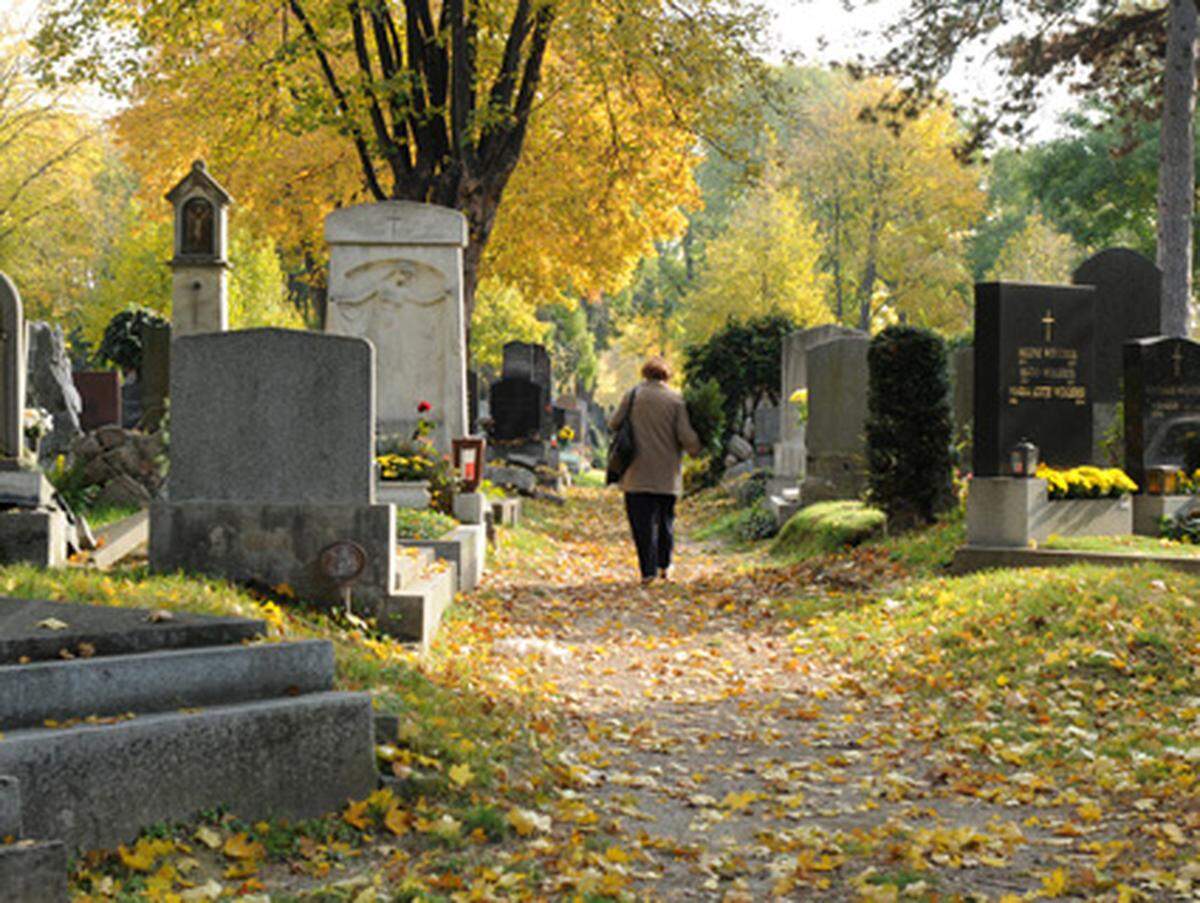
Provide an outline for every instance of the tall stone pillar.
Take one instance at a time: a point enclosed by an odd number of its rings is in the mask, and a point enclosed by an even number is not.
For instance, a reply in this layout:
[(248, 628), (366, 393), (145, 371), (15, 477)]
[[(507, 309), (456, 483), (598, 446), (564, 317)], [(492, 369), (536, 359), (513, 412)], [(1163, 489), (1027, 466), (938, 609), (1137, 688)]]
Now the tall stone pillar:
[(188, 175), (165, 196), (175, 208), (174, 256), (170, 263), (173, 271), (172, 309), (171, 321), (173, 338), (200, 333), (222, 332), (228, 330), (228, 211), (233, 199), (209, 174), (203, 161), (196, 161)]

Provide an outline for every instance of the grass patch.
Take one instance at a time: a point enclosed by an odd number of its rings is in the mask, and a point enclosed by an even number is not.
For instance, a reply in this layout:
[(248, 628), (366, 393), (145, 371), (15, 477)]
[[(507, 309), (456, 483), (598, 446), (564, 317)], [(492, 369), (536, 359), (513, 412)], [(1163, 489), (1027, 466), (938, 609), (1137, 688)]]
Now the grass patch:
[(956, 507), (930, 526), (872, 540), (868, 544), (885, 552), (893, 560), (905, 565), (916, 573), (927, 574), (944, 570), (951, 564), (956, 550), (965, 543), (965, 513), (962, 508)]
[(430, 540), (438, 539), (458, 526), (458, 522), (453, 518), (432, 509), (413, 509), (396, 507), (397, 539)]
[(592, 468), (587, 470), (573, 477), (573, 484), (579, 488), (602, 489), (606, 488), (606, 475), (604, 471)]
[(137, 506), (123, 506), (100, 505), (88, 508), (81, 512), (93, 530), (98, 530), (136, 514), (143, 509)]
[(886, 514), (857, 501), (834, 501), (814, 504), (800, 510), (789, 519), (771, 547), (772, 554), (778, 557), (798, 559), (826, 554), (857, 545), (882, 532), (886, 525)]
[(870, 602), (820, 615), (795, 636), (799, 650), (839, 657), (857, 671), (856, 681), (866, 693), (906, 694), (910, 718), (935, 732), (953, 734), (957, 745), (1018, 766), (1035, 759), (1050, 763), (1086, 761), (1098, 780), (1152, 785), (1180, 778), (1194, 768), (1184, 752), (1196, 745), (1196, 674), (1200, 673), (1200, 647), (1195, 642), (1200, 620), (1200, 578), (1157, 567), (1108, 568), (1081, 565), (1068, 568), (996, 571), (964, 577), (920, 580), (891, 599)]
[(1136, 554), (1177, 557), (1200, 557), (1200, 545), (1144, 536), (1051, 536), (1041, 544), (1042, 548), (1049, 549), (1118, 554)]

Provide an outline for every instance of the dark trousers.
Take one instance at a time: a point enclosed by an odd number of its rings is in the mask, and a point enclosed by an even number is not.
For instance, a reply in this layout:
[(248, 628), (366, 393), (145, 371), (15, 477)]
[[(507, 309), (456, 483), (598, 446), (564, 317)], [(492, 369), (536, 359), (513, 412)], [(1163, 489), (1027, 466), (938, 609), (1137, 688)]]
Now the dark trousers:
[(626, 509), (637, 551), (640, 569), (643, 578), (653, 577), (670, 567), (674, 541), (674, 516), (676, 497), (670, 494), (640, 493), (625, 493)]

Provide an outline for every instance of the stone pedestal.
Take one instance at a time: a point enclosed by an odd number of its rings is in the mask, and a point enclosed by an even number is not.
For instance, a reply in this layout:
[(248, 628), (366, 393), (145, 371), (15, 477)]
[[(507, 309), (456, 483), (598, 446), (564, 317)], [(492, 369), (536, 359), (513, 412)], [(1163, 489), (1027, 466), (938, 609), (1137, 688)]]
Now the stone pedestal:
[(1130, 496), (1104, 499), (1049, 500), (1045, 480), (1005, 477), (974, 478), (971, 482), (967, 503), (967, 546), (1025, 548), (1032, 542), (1043, 542), (1051, 536), (1089, 536), (1128, 535), (1133, 532), (1133, 503)]
[(967, 544), (975, 546), (1027, 547), (1032, 538), (1031, 525), (1037, 510), (1047, 502), (1047, 485), (1044, 480), (1003, 477), (976, 477), (971, 480), (967, 503)]
[(61, 567), (67, 563), (68, 525), (65, 514), (56, 510), (18, 510), (0, 511), (0, 564), (27, 563), (41, 568)]
[(485, 494), (476, 492), (477, 493), (460, 493), (455, 496), (453, 505), (454, 515), (461, 523), (476, 525), (484, 524), (490, 509), (490, 503)]
[(228, 318), (228, 271), (225, 265), (201, 265), (175, 264), (172, 274), (172, 306), (171, 329), (173, 339), (196, 334), (227, 331), (229, 327)]
[(1200, 505), (1200, 497), (1192, 495), (1178, 495), (1156, 496), (1140, 494), (1133, 497), (1133, 532), (1138, 535), (1156, 537), (1160, 536), (1160, 523), (1163, 518), (1174, 518), (1178, 513), (1190, 511)]

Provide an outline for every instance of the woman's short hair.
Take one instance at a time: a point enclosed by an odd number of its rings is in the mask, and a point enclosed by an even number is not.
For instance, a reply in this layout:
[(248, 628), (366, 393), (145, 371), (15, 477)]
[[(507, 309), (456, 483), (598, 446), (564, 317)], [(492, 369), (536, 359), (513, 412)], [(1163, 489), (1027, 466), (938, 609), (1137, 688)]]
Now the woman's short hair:
[(641, 372), (643, 377), (648, 380), (667, 381), (671, 378), (671, 370), (665, 359), (660, 356), (652, 356), (644, 364)]

